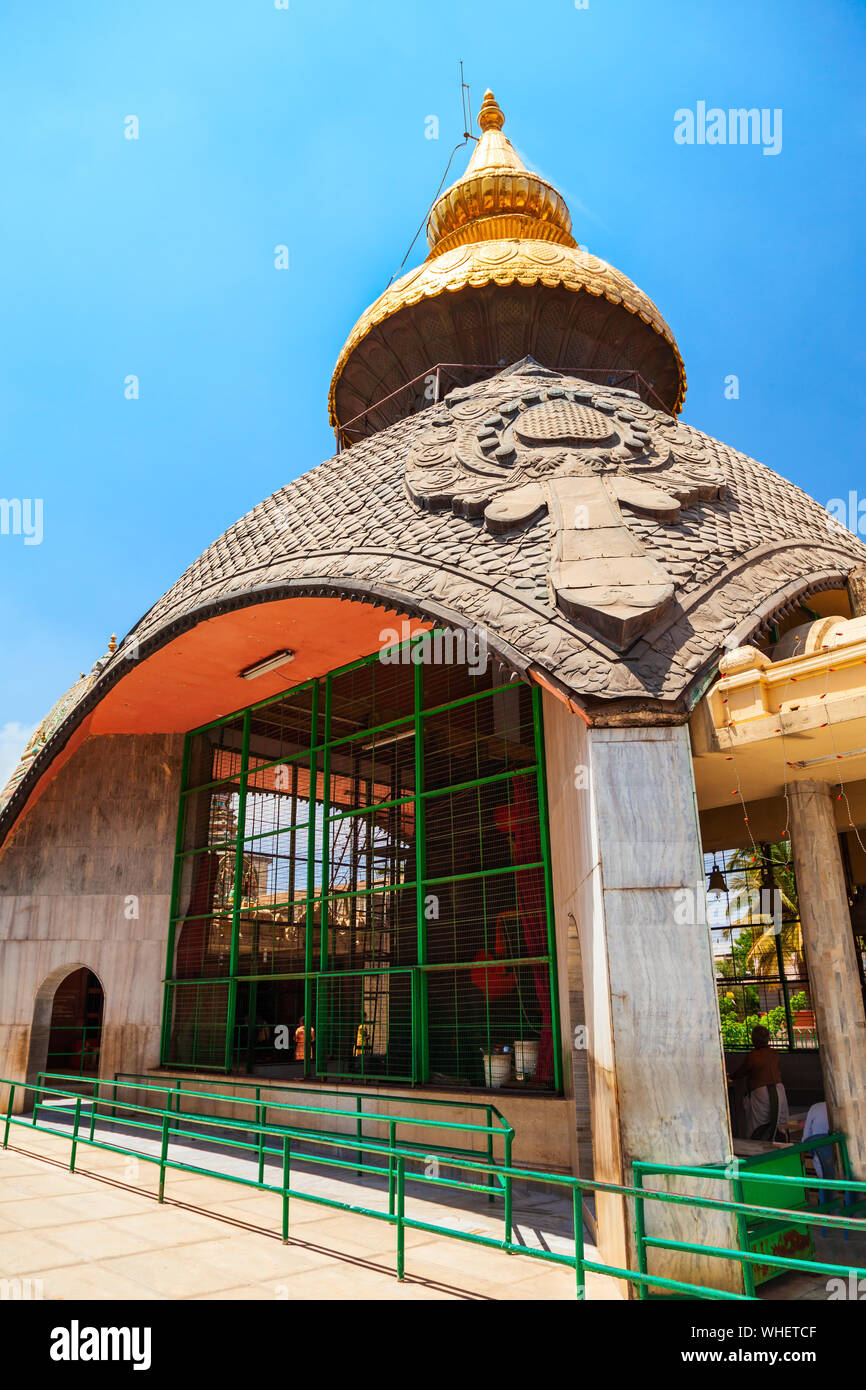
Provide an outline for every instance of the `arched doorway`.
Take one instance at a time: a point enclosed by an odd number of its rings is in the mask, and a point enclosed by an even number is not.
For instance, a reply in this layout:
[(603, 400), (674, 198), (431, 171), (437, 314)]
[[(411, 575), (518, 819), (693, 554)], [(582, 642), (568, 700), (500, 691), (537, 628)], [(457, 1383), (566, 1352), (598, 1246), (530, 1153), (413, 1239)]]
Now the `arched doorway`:
[(95, 974), (86, 967), (80, 967), (66, 976), (55, 990), (49, 1026), (46, 1071), (94, 1076), (98, 1074), (104, 1002), (103, 990)]
[(98, 1076), (104, 1007), (104, 993), (100, 980), (90, 968), (79, 963), (58, 967), (44, 979), (35, 995), (27, 1068), (27, 1082), (36, 1082), (39, 1073), (49, 1070), (73, 1075)]

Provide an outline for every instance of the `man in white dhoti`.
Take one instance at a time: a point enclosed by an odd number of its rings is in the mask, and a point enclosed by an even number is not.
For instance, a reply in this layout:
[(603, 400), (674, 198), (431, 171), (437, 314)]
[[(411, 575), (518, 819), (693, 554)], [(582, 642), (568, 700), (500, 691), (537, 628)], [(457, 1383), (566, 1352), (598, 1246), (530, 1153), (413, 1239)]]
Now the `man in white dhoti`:
[(748, 1092), (745, 1102), (749, 1138), (765, 1139), (771, 1142), (786, 1137), (789, 1118), (787, 1098), (777, 1054), (769, 1045), (770, 1035), (765, 1027), (758, 1025), (752, 1029), (752, 1050), (739, 1068), (731, 1076), (732, 1081), (744, 1076), (747, 1080)]

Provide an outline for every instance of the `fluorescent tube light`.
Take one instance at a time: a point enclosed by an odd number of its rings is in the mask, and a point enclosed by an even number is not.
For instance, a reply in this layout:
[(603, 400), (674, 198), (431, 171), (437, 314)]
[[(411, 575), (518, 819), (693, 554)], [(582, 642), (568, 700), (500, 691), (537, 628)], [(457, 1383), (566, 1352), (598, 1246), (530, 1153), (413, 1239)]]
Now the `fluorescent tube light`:
[(252, 680), (260, 676), (278, 669), (294, 660), (295, 652), (288, 650), (282, 650), (240, 671), (239, 675), (247, 680)]
[(371, 751), (395, 744), (406, 739), (414, 737), (415, 731), (414, 727), (379, 739), (373, 739), (360, 745), (363, 752)]

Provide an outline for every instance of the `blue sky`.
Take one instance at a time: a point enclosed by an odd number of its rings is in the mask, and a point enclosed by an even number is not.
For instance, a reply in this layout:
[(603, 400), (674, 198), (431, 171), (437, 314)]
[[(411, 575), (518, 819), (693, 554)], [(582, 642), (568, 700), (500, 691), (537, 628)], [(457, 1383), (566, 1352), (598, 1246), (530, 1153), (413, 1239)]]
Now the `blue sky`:
[[(144, 6), (92, 0), (74, 7), (5, 0), (0, 18), (0, 103), (6, 207), (0, 242), (6, 285), (0, 371), (3, 497), (43, 499), (42, 544), (0, 534), (0, 778), (31, 725), (104, 649), (111, 631), (121, 636), (214, 538), (262, 498), (333, 452), (326, 393), (333, 363), (354, 321), (398, 267), (462, 134), (458, 64), (463, 59), (475, 112), (489, 84), (506, 112), (506, 131), (527, 160), (567, 194), (578, 240), (631, 276), (656, 302), (677, 336), (690, 380), (684, 419), (762, 460), (826, 502), (861, 486), (864, 388), (863, 271), (866, 9), (859, 1), (592, 0), (581, 10), (570, 0), (423, 0), (287, 0), (149, 0)], [(784, 141), (777, 157), (754, 146), (677, 145), (674, 112), (706, 106), (782, 109)], [(273, 268), (277, 244), (289, 246), (290, 270)], [(724, 398), (727, 375), (739, 377), (739, 400)], [(440, 139), (424, 138), (430, 114), (439, 116)], [(139, 377), (139, 399), (125, 399), (124, 381)], [(138, 117), (139, 139), (124, 138), (128, 116)]]

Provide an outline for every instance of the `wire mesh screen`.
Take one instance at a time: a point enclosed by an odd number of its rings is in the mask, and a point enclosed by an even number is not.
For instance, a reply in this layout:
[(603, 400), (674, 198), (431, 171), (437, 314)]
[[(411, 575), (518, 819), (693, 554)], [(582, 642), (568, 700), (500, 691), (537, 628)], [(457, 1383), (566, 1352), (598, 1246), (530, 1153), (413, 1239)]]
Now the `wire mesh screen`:
[(445, 660), (448, 650), (416, 638), (391, 661), (376, 655), (190, 736), (179, 824), (166, 1004), (164, 1059), (189, 1065), (290, 1075), (355, 1077), (459, 1086), (519, 1085), (551, 1090), (559, 1086), (546, 827), (543, 814), (539, 692), (523, 684), (495, 685), (490, 668)]
[(796, 881), (788, 841), (704, 855), (708, 881), (708, 914), (711, 931), (724, 1047), (729, 1050), (750, 1050), (752, 1029), (759, 1024), (769, 1029), (771, 1046), (787, 1050), (817, 1048), (818, 1039), (807, 973), (798, 905)]
[(317, 979), (315, 1053), (318, 1074), (326, 1076), (380, 1078), (411, 1081), (414, 1076), (413, 1053), (413, 979), (410, 971), (384, 970), (322, 975)]
[(446, 1084), (456, 1073), (476, 1087), (487, 1088), (499, 1084), (499, 1074), (503, 1069), (508, 1080), (527, 1081), (537, 1069), (540, 1039), (543, 1032), (549, 982), (545, 967), (477, 964), (470, 968), (444, 969), (428, 973), (429, 1042), (431, 1081)]
[(229, 983), (209, 982), (168, 986), (167, 1008), (172, 1022), (165, 1061), (208, 1068), (221, 1068), (225, 1060), (228, 1017)]

